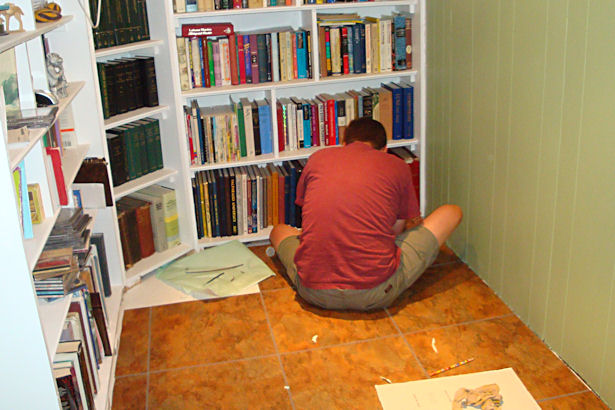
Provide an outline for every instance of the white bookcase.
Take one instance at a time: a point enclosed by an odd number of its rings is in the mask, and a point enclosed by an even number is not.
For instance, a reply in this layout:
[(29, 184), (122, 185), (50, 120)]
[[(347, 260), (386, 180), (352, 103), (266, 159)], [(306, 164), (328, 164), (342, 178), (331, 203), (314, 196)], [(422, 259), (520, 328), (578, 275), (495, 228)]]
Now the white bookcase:
[[(96, 397), (96, 409), (105, 409), (110, 407), (122, 315), (121, 303), (124, 288), (135, 284), (145, 274), (191, 251), (233, 239), (248, 241), (267, 239), (270, 229), (246, 236), (198, 239), (190, 179), (196, 171), (244, 165), (275, 163), (308, 157), (320, 147), (279, 152), (277, 145), (277, 127), (273, 127), (273, 153), (236, 162), (190, 167), (182, 106), (194, 98), (203, 106), (228, 104), (230, 95), (235, 100), (247, 96), (250, 100), (268, 98), (274, 107), (278, 98), (295, 96), (309, 98), (323, 92), (332, 93), (377, 86), (384, 82), (411, 80), (415, 87), (415, 139), (390, 142), (390, 146), (410, 146), (421, 159), (421, 204), (424, 212), (425, 128), (425, 0), (387, 1), (302, 5), (268, 8), (173, 14), (172, 0), (147, 0), (151, 40), (100, 50), (94, 50), (92, 31), (77, 0), (62, 0), (63, 20), (35, 26), (30, 0), (14, 0), (24, 11), (24, 26), (27, 32), (0, 37), (0, 52), (15, 49), (19, 79), (20, 98), (23, 106), (34, 105), (34, 89), (48, 89), (41, 37), (44, 33), (51, 49), (63, 57), (66, 76), (70, 84), (69, 95), (60, 102), (60, 110), (72, 109), (78, 142), (76, 147), (68, 149), (63, 160), (67, 187), (71, 184), (82, 161), (87, 156), (109, 158), (105, 135), (106, 130), (145, 117), (154, 117), (160, 121), (164, 168), (113, 189), (113, 201), (145, 187), (159, 182), (176, 190), (179, 217), (181, 245), (141, 260), (130, 269), (125, 270), (115, 207), (98, 209), (93, 231), (104, 233), (113, 295), (105, 301), (110, 312), (109, 335), (115, 355), (105, 358), (100, 370), (101, 389)], [(52, 371), (53, 356), (70, 302), (70, 297), (50, 303), (40, 302), (36, 297), (31, 272), (60, 210), (53, 202), (52, 189), (48, 182), (41, 139), (43, 133), (32, 133), (32, 142), (24, 147), (7, 146), (5, 132), (0, 128), (3, 146), (0, 150), (0, 189), (8, 194), (1, 206), (0, 238), (1, 278), (4, 295), (0, 303), (3, 313), (0, 323), (6, 331), (1, 342), (2, 391), (3, 405), (9, 408), (58, 408), (59, 403)], [(181, 91), (175, 37), (182, 24), (199, 22), (232, 22), (237, 32), (289, 26), (311, 30), (313, 79)], [(321, 13), (357, 12), (362, 16), (380, 17), (398, 12), (413, 13), (413, 68), (407, 71), (319, 78), (316, 14)], [(112, 59), (137, 55), (154, 56), (160, 106), (140, 109), (107, 119), (103, 118), (96, 63)], [(34, 227), (34, 239), (23, 240), (11, 171), (23, 158), (28, 181), (41, 183), (46, 220)], [(276, 124), (276, 112), (272, 109), (272, 124)], [(5, 114), (0, 105), (0, 117)]]

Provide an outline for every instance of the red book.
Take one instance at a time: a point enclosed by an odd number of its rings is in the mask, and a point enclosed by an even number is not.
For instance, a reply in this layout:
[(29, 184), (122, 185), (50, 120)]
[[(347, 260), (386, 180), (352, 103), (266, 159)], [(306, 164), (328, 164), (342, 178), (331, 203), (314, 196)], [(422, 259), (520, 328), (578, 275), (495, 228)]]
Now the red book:
[(64, 206), (68, 205), (68, 199), (63, 171), (62, 166), (62, 161), (60, 153), (60, 148), (56, 147), (46, 147), (46, 153), (50, 156), (57, 188), (59, 199), (60, 205)]
[(234, 33), (234, 29), (232, 23), (203, 23), (199, 24), (182, 24), (182, 37), (197, 37), (220, 36), (228, 36)]
[(278, 140), (278, 151), (280, 152), (284, 151), (285, 147), (284, 123), (282, 105), (278, 102), (276, 105), (277, 115)]
[(228, 39), (229, 41), (229, 54), (230, 60), (231, 84), (234, 85), (239, 85), (239, 77), (237, 63), (237, 49), (236, 36), (235, 34), (231, 34)]
[(347, 27), (342, 27), (341, 32), (341, 38), (342, 60), (342, 68), (343, 74), (349, 74), (349, 66), (348, 43), (348, 31)]
[(259, 74), (258, 59), (257, 36), (256, 34), (249, 34), (250, 43), (251, 71), (252, 79), (252, 83), (255, 84), (259, 83)]
[(199, 39), (199, 44), (202, 51), (203, 63), (204, 67), (203, 72), (203, 83), (206, 88), (211, 87), (211, 82), (209, 74), (209, 65), (208, 50), (207, 43), (206, 39), (202, 38), (203, 39)]
[(237, 62), (239, 69), (239, 80), (240, 84), (246, 84), (245, 60), (245, 55), (244, 44), (242, 35), (236, 35), (237, 45), (237, 52), (238, 56), (237, 58)]
[(242, 7), (242, 0), (233, 0), (233, 8), (237, 9), (241, 9)]
[(412, 66), (412, 19), (408, 16), (405, 21), (406, 52), (406, 68), (411, 70)]
[(336, 101), (331, 95), (327, 95), (326, 100), (326, 121), (325, 125), (326, 133), (326, 146), (332, 146), (336, 145), (336, 116), (335, 107)]
[(311, 128), (312, 146), (319, 146), (320, 144), (319, 121), (318, 106), (313, 100), (310, 106), (311, 110)]

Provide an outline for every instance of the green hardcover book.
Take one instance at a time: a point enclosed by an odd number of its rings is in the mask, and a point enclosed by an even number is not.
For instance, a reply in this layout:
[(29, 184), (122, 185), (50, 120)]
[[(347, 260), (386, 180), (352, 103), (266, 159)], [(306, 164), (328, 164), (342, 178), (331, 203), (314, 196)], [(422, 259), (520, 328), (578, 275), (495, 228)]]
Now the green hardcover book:
[(144, 125), (133, 123), (127, 124), (132, 126), (134, 131), (137, 145), (138, 177), (145, 175), (150, 172), (150, 166), (148, 162), (147, 145), (147, 139)]
[(134, 157), (134, 153), (133, 144), (131, 140), (131, 134), (129, 128), (125, 126), (119, 126), (106, 131), (110, 133), (119, 135), (122, 142), (122, 148), (124, 152), (126, 168), (126, 179), (124, 182), (132, 180), (136, 178), (136, 171)]
[(150, 36), (148, 16), (147, 9), (147, 4), (145, 0), (137, 0), (139, 8), (140, 22), (140, 41), (150, 40)]
[(234, 112), (235, 110), (238, 125), (240, 148), (240, 155), (242, 158), (247, 156), (246, 134), (245, 129), (245, 121), (243, 111), (243, 105), (239, 102), (234, 104)]
[(208, 53), (208, 59), (210, 82), (212, 87), (216, 85), (215, 82), (215, 72), (214, 67), (213, 52), (213, 48), (212, 41), (208, 39), (207, 43)]
[(160, 127), (159, 120), (154, 118), (145, 118), (144, 120), (150, 122), (153, 131), (151, 132), (153, 133), (155, 166), (154, 170), (162, 169), (164, 166), (163, 156), (162, 152), (161, 141)]
[(147, 162), (147, 169), (146, 173), (150, 173), (155, 171), (160, 168), (157, 168), (156, 138), (154, 124), (146, 119), (142, 119), (135, 122), (144, 130), (145, 138), (145, 147)]
[(128, 151), (128, 158), (130, 159), (130, 163), (128, 164), (130, 180), (135, 179), (143, 175), (143, 171), (142, 164), (140, 156), (140, 147), (139, 138), (135, 125), (130, 123), (123, 125), (126, 135), (126, 140)]
[(111, 116), (110, 111), (109, 98), (107, 72), (106, 72), (104, 63), (97, 63), (97, 68), (102, 104), (103, 111), (103, 115), (105, 119), (109, 118)]

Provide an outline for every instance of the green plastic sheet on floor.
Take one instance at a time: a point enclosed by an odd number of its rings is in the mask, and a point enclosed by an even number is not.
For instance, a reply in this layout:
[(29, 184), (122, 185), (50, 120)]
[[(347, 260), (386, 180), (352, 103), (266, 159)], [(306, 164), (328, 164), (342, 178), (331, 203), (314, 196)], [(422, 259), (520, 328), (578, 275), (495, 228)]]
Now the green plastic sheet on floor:
[(235, 240), (224, 244), (205, 249), (199, 252), (179, 259), (162, 268), (156, 273), (156, 277), (171, 286), (196, 298), (224, 297), (234, 295), (251, 286), (275, 274), (264, 262), (240, 242)]

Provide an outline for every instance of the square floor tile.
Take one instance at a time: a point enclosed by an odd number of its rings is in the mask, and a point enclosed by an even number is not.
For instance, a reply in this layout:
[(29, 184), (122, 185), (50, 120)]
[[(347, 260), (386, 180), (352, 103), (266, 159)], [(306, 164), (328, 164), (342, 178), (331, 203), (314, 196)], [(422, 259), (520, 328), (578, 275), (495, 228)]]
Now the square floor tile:
[[(321, 309), (308, 304), (297, 296), (291, 288), (263, 293), (265, 303), (277, 345), (280, 352), (286, 352), (319, 347), (391, 335), (398, 332), (384, 310), (368, 313), (344, 311), (333, 311)], [(315, 344), (312, 339), (317, 336)]]
[(131, 410), (146, 409), (146, 401), (147, 379), (147, 375), (140, 375), (136, 376), (131, 376), (119, 377), (115, 379), (113, 395), (112, 408), (115, 410)]
[(424, 367), (430, 373), (471, 357), (475, 359), (470, 363), (443, 373), (438, 377), (512, 367), (536, 400), (584, 390), (585, 386), (567, 367), (564, 363), (555, 356), (537, 336), (533, 333), (514, 314), (504, 318), (492, 319), (463, 325), (451, 326), (425, 332), (405, 335)]
[(450, 264), (429, 269), (388, 309), (394, 320), (403, 332), (423, 330), (480, 319), (511, 314), (510, 310), (484, 282), (463, 264)]
[(123, 314), (122, 330), (120, 340), (119, 349), (115, 372), (116, 376), (142, 373), (147, 371), (147, 363), (149, 332), (149, 318), (150, 308), (125, 310)]
[(424, 378), (424, 374), (408, 346), (400, 335), (376, 340), (281, 355), (282, 361), (290, 386), (293, 400), (297, 409), (346, 409), (350, 408), (363, 409), (374, 409), (381, 408), (374, 385), (387, 383), (381, 377), (387, 378), (393, 382), (402, 382)]
[(150, 363), (150, 370), (160, 370), (271, 354), (275, 352), (262, 303), (260, 294), (255, 294), (208, 301), (197, 301), (156, 307), (152, 308), (151, 352)]
[(155, 372), (150, 375), (149, 396), (149, 409), (258, 409), (263, 408), (290, 409), (291, 405), (288, 391), (284, 388), (285, 384), (278, 357), (262, 358), (202, 366), (196, 366), (182, 369), (159, 372)]

